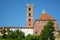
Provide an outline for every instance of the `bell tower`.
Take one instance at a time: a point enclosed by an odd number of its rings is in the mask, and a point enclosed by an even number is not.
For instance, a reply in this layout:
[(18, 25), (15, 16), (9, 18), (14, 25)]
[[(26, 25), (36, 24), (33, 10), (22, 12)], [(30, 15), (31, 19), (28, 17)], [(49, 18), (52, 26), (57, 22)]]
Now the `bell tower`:
[(33, 5), (31, 4), (27, 4), (26, 9), (26, 27), (32, 27), (33, 25)]

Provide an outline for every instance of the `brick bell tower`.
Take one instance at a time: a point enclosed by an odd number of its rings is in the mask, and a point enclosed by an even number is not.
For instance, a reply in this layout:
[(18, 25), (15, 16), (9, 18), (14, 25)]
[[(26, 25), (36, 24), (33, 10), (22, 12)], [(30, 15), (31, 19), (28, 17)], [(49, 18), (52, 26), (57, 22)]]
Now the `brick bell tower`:
[(33, 27), (33, 5), (31, 4), (27, 4), (26, 9), (26, 27)]

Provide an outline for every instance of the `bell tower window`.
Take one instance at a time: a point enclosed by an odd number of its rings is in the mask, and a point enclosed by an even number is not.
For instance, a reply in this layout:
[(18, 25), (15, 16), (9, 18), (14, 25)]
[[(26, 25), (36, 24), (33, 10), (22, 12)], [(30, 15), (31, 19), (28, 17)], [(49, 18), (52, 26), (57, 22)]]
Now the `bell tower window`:
[(29, 26), (31, 25), (30, 23)]
[(30, 21), (31, 21), (30, 17), (29, 20)]
[(31, 8), (29, 8), (29, 11), (31, 11)]
[(29, 13), (29, 16), (31, 16), (31, 13)]

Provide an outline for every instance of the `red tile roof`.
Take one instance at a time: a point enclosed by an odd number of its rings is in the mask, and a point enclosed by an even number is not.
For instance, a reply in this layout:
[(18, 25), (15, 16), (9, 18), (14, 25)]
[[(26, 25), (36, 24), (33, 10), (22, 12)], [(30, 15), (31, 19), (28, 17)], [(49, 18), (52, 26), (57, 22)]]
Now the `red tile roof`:
[(42, 13), (38, 18), (37, 20), (54, 20), (51, 16), (45, 13)]

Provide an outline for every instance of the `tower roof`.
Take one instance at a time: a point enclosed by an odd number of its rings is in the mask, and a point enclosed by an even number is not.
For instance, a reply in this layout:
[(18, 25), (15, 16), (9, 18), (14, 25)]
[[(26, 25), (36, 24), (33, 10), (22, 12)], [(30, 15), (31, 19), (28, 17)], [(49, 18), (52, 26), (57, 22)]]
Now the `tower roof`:
[(54, 20), (51, 16), (46, 13), (45, 10), (43, 10), (41, 15), (39, 16), (37, 20)]
[(25, 4), (28, 6), (33, 6), (33, 4)]

